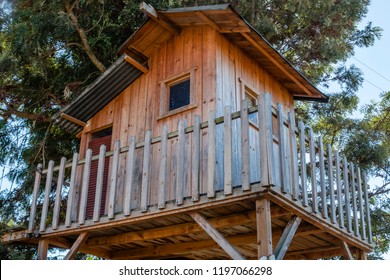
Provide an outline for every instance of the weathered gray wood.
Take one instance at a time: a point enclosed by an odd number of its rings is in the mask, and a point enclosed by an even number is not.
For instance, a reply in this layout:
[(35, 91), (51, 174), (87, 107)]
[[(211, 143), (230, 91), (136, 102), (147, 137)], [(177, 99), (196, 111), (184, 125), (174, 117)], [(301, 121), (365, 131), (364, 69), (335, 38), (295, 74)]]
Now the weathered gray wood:
[(65, 157), (62, 157), (60, 163), (60, 167), (57, 180), (57, 184), (55, 196), (55, 201), (53, 213), (52, 226), (53, 229), (57, 229), (59, 221), (59, 217), (61, 201), (62, 197), (62, 188), (64, 180), (65, 169), (66, 159)]
[(367, 224), (368, 241), (371, 245), (373, 243), (372, 236), (371, 220), (370, 213), (370, 204), (369, 200), (367, 182), (367, 178), (365, 172), (363, 172), (363, 189), (365, 204), (365, 209)]
[(366, 236), (365, 219), (363, 204), (362, 185), (361, 172), (360, 167), (357, 167), (357, 187), (359, 203), (360, 220), (361, 230), (361, 235), (363, 240), (366, 240)]
[(39, 240), (38, 244), (37, 259), (40, 260), (47, 260), (48, 251), (49, 245), (49, 239), (41, 239), (43, 240)]
[(306, 158), (306, 150), (305, 131), (305, 127), (303, 121), (299, 121), (298, 123), (299, 133), (300, 157), (300, 172), (301, 176), (302, 194), (302, 201), (304, 207), (308, 206), (307, 182)]
[(94, 204), (93, 219), (94, 222), (98, 222), (100, 218), (101, 201), (102, 197), (103, 186), (104, 174), (104, 170), (106, 151), (106, 146), (101, 144), (99, 152), (98, 166), (96, 182), (96, 188)]
[(315, 144), (315, 140), (313, 131), (311, 127), (310, 126), (308, 135), (309, 139), (310, 160), (311, 177), (311, 181), (312, 199), (312, 209), (314, 213), (318, 213), (317, 189), (316, 174), (316, 163)]
[(114, 152), (112, 160), (111, 173), (111, 174), (108, 203), (108, 218), (112, 220), (115, 216), (115, 208), (116, 190), (118, 186), (118, 176), (119, 166), (120, 144), (120, 140), (116, 140), (114, 144)]
[(134, 136), (130, 136), (129, 139), (129, 148), (127, 153), (126, 168), (125, 188), (124, 193), (124, 199), (123, 203), (124, 207), (124, 215), (126, 216), (130, 215), (131, 211), (131, 206), (132, 196), (134, 185), (133, 179), (134, 175), (135, 165), (135, 151), (136, 139)]
[(319, 151), (319, 158), (320, 178), (321, 198), (321, 209), (322, 217), (324, 218), (328, 218), (327, 199), (326, 189), (325, 180), (325, 163), (324, 156), (323, 141), (321, 136), (320, 135), (318, 139)]
[(186, 140), (185, 135), (186, 121), (184, 120), (180, 120), (178, 126), (178, 130), (177, 161), (176, 184), (176, 204), (178, 205), (182, 205), (183, 203), (184, 196), (185, 182), (185, 150)]
[(201, 135), (200, 130), (201, 118), (199, 115), (195, 115), (194, 117), (193, 136), (192, 143), (193, 147), (192, 154), (192, 174), (191, 178), (192, 182), (192, 201), (199, 201), (200, 193), (200, 158), (201, 154), (200, 143)]
[(78, 221), (80, 225), (84, 224), (86, 216), (86, 210), (88, 195), (89, 180), (90, 176), (90, 171), (92, 154), (92, 150), (88, 149), (86, 153), (85, 163), (84, 165), (83, 176), (81, 194), (79, 212)]
[(281, 191), (284, 193), (289, 193), (291, 192), (289, 184), (288, 175), (289, 177), (287, 165), (288, 157), (287, 159), (286, 142), (284, 128), (283, 106), (281, 103), (278, 103), (277, 110), (278, 123), (279, 131), (279, 141), (280, 161), (281, 187)]
[(224, 109), (224, 195), (228, 195), (232, 194), (232, 128), (231, 111), (231, 107), (227, 105)]
[(46, 222), (48, 211), (49, 204), (49, 200), (51, 189), (53, 174), (54, 161), (50, 160), (48, 164), (48, 171), (46, 175), (46, 179), (45, 190), (43, 206), (42, 207), (42, 211), (40, 225), (40, 230), (41, 232), (45, 231), (46, 227)]
[(74, 243), (68, 252), (64, 259), (65, 260), (70, 260), (74, 259), (74, 258), (82, 245), (84, 244), (88, 237), (89, 233), (88, 232), (84, 232), (79, 235)]
[(150, 170), (150, 161), (151, 139), (151, 131), (147, 130), (145, 134), (145, 143), (144, 150), (143, 165), (142, 178), (141, 195), (141, 199), (140, 208), (142, 212), (147, 212), (148, 208), (149, 200), (149, 192)]
[(225, 239), (202, 215), (196, 212), (193, 212), (189, 214), (203, 230), (233, 259), (236, 260), (244, 260), (244, 257)]
[(28, 233), (33, 233), (34, 229), (35, 221), (37, 206), (37, 202), (39, 189), (41, 181), (41, 177), (42, 165), (41, 163), (37, 165), (37, 169), (36, 169), (34, 185), (33, 190), (32, 200), (30, 212), (29, 222), (28, 229)]
[(163, 209), (165, 208), (166, 198), (166, 191), (167, 193), (166, 186), (167, 168), (168, 146), (168, 127), (164, 124), (162, 131), (161, 139), (160, 158), (159, 170), (158, 185), (158, 207), (159, 209)]
[(268, 92), (264, 96), (264, 105), (265, 109), (264, 112), (265, 116), (266, 136), (267, 161), (268, 179), (268, 185), (275, 185), (275, 179), (276, 173), (275, 162), (273, 147), (273, 136), (272, 113), (272, 109), (271, 96)]
[(348, 163), (346, 158), (344, 155), (343, 160), (343, 177), (344, 185), (345, 205), (345, 209), (347, 220), (347, 231), (351, 233), (352, 231), (352, 225), (351, 212), (350, 199), (349, 184), (349, 180)]
[(353, 260), (353, 257), (350, 250), (348, 245), (344, 240), (340, 240), (340, 244), (342, 249), (343, 249), (344, 254), (344, 258), (347, 260)]
[(340, 163), (340, 159), (338, 150), (336, 150), (335, 152), (335, 156), (336, 176), (337, 195), (337, 199), (338, 205), (337, 203), (338, 208), (339, 224), (340, 228), (344, 228), (344, 214), (343, 210), (342, 193), (341, 173)]
[(71, 218), (74, 201), (75, 191), (76, 178), (77, 174), (78, 157), (79, 157), (78, 153), (74, 153), (73, 156), (71, 170), (70, 182), (68, 196), (67, 207), (66, 212), (65, 225), (66, 227), (70, 227), (71, 223)]
[(328, 157), (327, 161), (328, 165), (328, 178), (329, 190), (330, 202), (331, 222), (335, 224), (336, 222), (336, 212), (334, 188), (334, 184), (333, 167), (333, 156), (332, 149), (330, 144), (327, 145)]
[(215, 143), (216, 139), (215, 134), (215, 111), (210, 111), (209, 113), (208, 124), (208, 161), (207, 172), (208, 176), (207, 181), (207, 197), (211, 198), (215, 197), (214, 178), (215, 180), (215, 170), (216, 150)]
[(291, 172), (292, 196), (293, 200), (298, 200), (299, 196), (299, 180), (298, 163), (298, 159), (297, 144), (295, 130), (296, 130), (295, 121), (294, 111), (290, 112), (288, 112), (289, 132), (290, 139), (291, 155)]
[(359, 236), (359, 224), (358, 220), (357, 201), (356, 188), (355, 168), (353, 163), (350, 163), (351, 183), (352, 210), (353, 212), (353, 220), (354, 232), (355, 236)]
[(242, 164), (241, 181), (243, 191), (250, 190), (250, 165), (249, 142), (249, 128), (248, 107), (248, 103), (246, 99), (243, 99), (241, 103), (241, 148)]
[(272, 251), (272, 232), (271, 215), (270, 202), (267, 198), (262, 198), (256, 201), (256, 220), (257, 236), (258, 258), (266, 257), (270, 256), (273, 252)]
[(259, 150), (260, 176), (260, 180), (262, 185), (268, 185), (267, 154), (266, 122), (266, 118), (265, 101), (264, 94), (260, 94), (258, 97), (258, 110), (259, 132)]
[(283, 259), (294, 236), (302, 219), (300, 217), (294, 216), (289, 222), (284, 230), (274, 251), (275, 259), (277, 260), (281, 260)]

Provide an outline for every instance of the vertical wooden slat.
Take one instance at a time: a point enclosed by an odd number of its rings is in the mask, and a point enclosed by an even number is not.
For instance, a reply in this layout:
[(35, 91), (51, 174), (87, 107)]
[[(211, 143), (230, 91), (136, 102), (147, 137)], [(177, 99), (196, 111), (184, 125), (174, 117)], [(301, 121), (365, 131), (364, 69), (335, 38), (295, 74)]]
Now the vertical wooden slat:
[(113, 155), (111, 173), (110, 186), (108, 204), (108, 217), (109, 219), (113, 219), (115, 215), (115, 208), (116, 190), (118, 186), (118, 177), (119, 165), (120, 145), (120, 140), (116, 140), (114, 144), (114, 151)]
[(208, 164), (207, 171), (208, 169), (207, 175), (208, 173), (207, 188), (207, 197), (212, 198), (215, 196), (214, 180), (216, 152), (215, 141), (216, 140), (215, 133), (215, 111), (210, 111), (209, 113), (208, 124)]
[(231, 111), (231, 107), (227, 105), (224, 109), (224, 195), (228, 195), (232, 194), (232, 128)]
[(292, 181), (291, 179), (292, 189), (292, 197), (294, 200), (298, 200), (299, 196), (299, 182), (298, 165), (298, 161), (297, 144), (295, 130), (295, 118), (293, 110), (292, 112), (288, 112), (289, 130), (290, 139), (291, 151), (291, 169), (292, 177), (291, 175)]
[(41, 232), (45, 231), (46, 227), (46, 222), (48, 211), (49, 203), (49, 199), (53, 175), (54, 161), (50, 160), (48, 164), (48, 170), (46, 176), (45, 192), (44, 197), (44, 202), (43, 202), (41, 218), (40, 225), (40, 230)]
[(267, 161), (268, 184), (272, 186), (273, 185), (275, 185), (275, 179), (276, 173), (275, 162), (273, 147), (273, 136), (272, 113), (272, 109), (271, 96), (268, 92), (264, 96), (264, 105), (265, 109), (264, 112), (265, 116), (266, 136)]
[(194, 124), (193, 139), (192, 143), (193, 147), (192, 154), (192, 174), (191, 178), (192, 182), (192, 201), (199, 201), (200, 194), (200, 155), (201, 157), (200, 141), (201, 137), (200, 130), (201, 117), (199, 115), (195, 115), (194, 118)]
[(267, 157), (266, 124), (265, 101), (264, 94), (260, 94), (258, 97), (258, 109), (259, 133), (259, 150), (260, 176), (261, 184), (263, 185), (267, 185), (268, 183)]
[(78, 153), (74, 153), (72, 161), (71, 173), (70, 180), (70, 184), (69, 188), (67, 205), (65, 222), (65, 226), (68, 227), (71, 225), (71, 218), (74, 201), (75, 191), (76, 177), (77, 173), (78, 157), (79, 157)]
[(92, 154), (92, 150), (88, 149), (86, 153), (85, 163), (84, 165), (83, 176), (81, 193), (80, 204), (78, 221), (80, 225), (84, 224), (85, 220), (86, 212), (86, 208), (88, 196), (89, 179), (90, 175), (90, 171)]
[(106, 146), (101, 144), (99, 152), (98, 165), (98, 166), (96, 182), (96, 188), (94, 204), (93, 219), (94, 222), (98, 222), (100, 218), (100, 214), (101, 202), (103, 186), (104, 174), (104, 170), (106, 151)]
[(363, 188), (365, 204), (365, 208), (367, 224), (368, 241), (371, 245), (373, 243), (372, 236), (371, 220), (370, 213), (369, 200), (367, 182), (367, 178), (365, 172), (363, 172)]
[(351, 183), (351, 190), (352, 204), (353, 218), (354, 232), (355, 236), (359, 236), (359, 227), (358, 218), (357, 205), (356, 186), (355, 179), (356, 181), (355, 174), (355, 168), (353, 163), (350, 163)]
[(303, 121), (299, 121), (298, 123), (299, 133), (300, 157), (300, 169), (301, 179), (302, 191), (302, 195), (303, 201), (302, 199), (303, 206), (308, 206), (307, 182), (306, 158), (306, 150), (305, 131), (305, 127)]
[(332, 149), (330, 144), (327, 145), (328, 157), (328, 161), (327, 159), (328, 165), (328, 175), (329, 189), (330, 201), (331, 217), (331, 221), (332, 223), (336, 223), (336, 212), (334, 188), (333, 168), (333, 156)]
[(58, 174), (57, 184), (55, 196), (55, 201), (53, 214), (52, 227), (53, 229), (57, 229), (59, 221), (59, 217), (61, 201), (62, 197), (62, 189), (64, 178), (65, 170), (66, 158), (62, 157), (60, 162), (60, 166)]
[(316, 174), (316, 163), (315, 144), (315, 140), (313, 131), (311, 127), (309, 129), (309, 141), (310, 159), (311, 179), (312, 200), (312, 209), (314, 213), (318, 213), (317, 189)]
[(39, 189), (41, 181), (41, 178), (42, 164), (38, 164), (36, 169), (34, 185), (32, 197), (32, 202), (31, 206), (29, 222), (28, 229), (28, 233), (33, 233), (34, 229), (35, 220), (37, 207), (37, 202)]
[(244, 99), (241, 103), (241, 132), (242, 166), (242, 170), (241, 174), (242, 184), (242, 189), (245, 190), (250, 190), (250, 167), (249, 144), (249, 129), (248, 108), (248, 104), (246, 99)]
[(366, 236), (365, 219), (363, 204), (362, 185), (361, 172), (360, 167), (357, 167), (357, 185), (359, 204), (360, 217), (361, 231), (361, 235), (363, 240), (366, 240)]
[(158, 208), (161, 209), (165, 208), (166, 198), (166, 177), (167, 167), (168, 145), (168, 127), (164, 124), (162, 131), (161, 139), (160, 158), (159, 172), (158, 183)]
[(125, 187), (124, 194), (125, 192), (123, 204), (124, 204), (124, 215), (126, 216), (130, 215), (131, 211), (131, 203), (133, 190), (134, 186), (133, 181), (135, 165), (134, 166), (135, 158), (135, 151), (136, 139), (134, 136), (130, 136), (129, 139), (129, 149), (127, 153), (126, 170)]
[(345, 203), (345, 208), (347, 220), (347, 228), (348, 232), (352, 232), (352, 225), (351, 214), (350, 199), (349, 184), (349, 180), (348, 163), (346, 158), (344, 155), (343, 160), (343, 171), (344, 183)]
[(291, 192), (289, 184), (287, 162), (286, 140), (285, 138), (284, 127), (283, 106), (281, 103), (278, 103), (277, 110), (278, 123), (279, 131), (279, 149), (280, 153), (279, 158), (280, 156), (281, 182), (281, 191), (284, 193), (289, 193)]
[(327, 199), (326, 191), (325, 178), (325, 163), (324, 156), (323, 141), (321, 135), (318, 139), (319, 147), (319, 158), (320, 178), (321, 198), (322, 217), (324, 218), (328, 218)]
[(151, 131), (147, 130), (145, 134), (144, 147), (143, 167), (142, 176), (141, 197), (141, 199), (140, 208), (142, 212), (146, 212), (148, 210), (149, 198), (149, 192), (150, 170), (150, 161), (151, 139)]
[(342, 192), (341, 175), (340, 160), (339, 153), (337, 149), (335, 152), (336, 177), (337, 195), (337, 199), (338, 203), (337, 204), (338, 208), (339, 224), (340, 228), (344, 228), (344, 216), (343, 211)]
[(177, 158), (176, 191), (176, 204), (178, 205), (182, 205), (183, 203), (184, 194), (185, 182), (185, 146), (186, 142), (185, 135), (186, 121), (184, 120), (180, 120), (178, 126), (178, 133)]

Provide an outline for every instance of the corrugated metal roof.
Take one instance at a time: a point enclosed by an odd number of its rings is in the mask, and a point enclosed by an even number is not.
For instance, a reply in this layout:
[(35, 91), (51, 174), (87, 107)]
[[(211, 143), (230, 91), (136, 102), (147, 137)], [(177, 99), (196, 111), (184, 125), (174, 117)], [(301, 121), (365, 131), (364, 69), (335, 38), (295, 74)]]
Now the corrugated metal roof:
[(58, 126), (72, 133), (77, 133), (81, 131), (83, 127), (68, 120), (61, 117), (62, 113), (66, 114), (81, 121), (86, 122), (94, 116), (99, 111), (113, 99), (117, 96), (134, 81), (144, 73), (126, 61), (125, 60), (126, 55), (124, 54), (114, 63), (100, 76), (91, 84), (74, 100), (70, 104), (66, 106), (52, 117)]

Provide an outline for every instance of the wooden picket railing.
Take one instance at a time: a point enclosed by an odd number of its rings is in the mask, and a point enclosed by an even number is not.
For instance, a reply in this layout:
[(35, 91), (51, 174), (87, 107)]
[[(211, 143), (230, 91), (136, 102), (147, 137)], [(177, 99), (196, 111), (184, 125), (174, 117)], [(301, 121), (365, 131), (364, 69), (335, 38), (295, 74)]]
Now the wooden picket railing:
[[(246, 101), (242, 102), (240, 111), (232, 113), (230, 107), (224, 107), (224, 116), (216, 117), (214, 111), (210, 112), (208, 121), (202, 123), (199, 116), (194, 116), (193, 126), (187, 126), (185, 119), (179, 122), (177, 131), (169, 132), (167, 126), (163, 127), (161, 136), (152, 138), (152, 131), (146, 131), (144, 139), (140, 142), (133, 136), (129, 137), (128, 145), (122, 147), (118, 139), (115, 143), (113, 151), (107, 151), (105, 146), (101, 147), (99, 155), (92, 157), (92, 151), (88, 150), (84, 159), (79, 159), (77, 152), (71, 161), (62, 158), (59, 166), (54, 167), (54, 161), (49, 161), (47, 168), (43, 170), (41, 163), (37, 168), (32, 200), (28, 232), (32, 233), (37, 230), (44, 234), (51, 219), (51, 230), (69, 228), (72, 224), (83, 225), (89, 219), (96, 223), (101, 222), (101, 204), (106, 203), (106, 215), (109, 220), (122, 219), (130, 219), (133, 212), (146, 213), (151, 206), (162, 212), (168, 203), (177, 207), (186, 207), (186, 200), (196, 204), (202, 198), (212, 201), (218, 193), (222, 198), (231, 196), (235, 192), (251, 192), (254, 187), (271, 187), (291, 196), (291, 202), (300, 201), (303, 208), (310, 213), (320, 213), (325, 222), (334, 224), (368, 243), (372, 243), (370, 216), (366, 177), (357, 165), (349, 162), (329, 145), (324, 149), (322, 137), (315, 137), (312, 128), (305, 126), (301, 120), (296, 124), (293, 112), (285, 112), (282, 105), (272, 106), (270, 94), (265, 94), (259, 98), (257, 107), (248, 108)], [(98, 161), (98, 166), (93, 216), (86, 218), (87, 195), (92, 161)], [(105, 158), (110, 157), (109, 185), (106, 198), (101, 199)], [(249, 118), (257, 113), (257, 123), (253, 123)], [(45, 185), (41, 180), (46, 176)], [(39, 218), (37, 212), (41, 213)]]

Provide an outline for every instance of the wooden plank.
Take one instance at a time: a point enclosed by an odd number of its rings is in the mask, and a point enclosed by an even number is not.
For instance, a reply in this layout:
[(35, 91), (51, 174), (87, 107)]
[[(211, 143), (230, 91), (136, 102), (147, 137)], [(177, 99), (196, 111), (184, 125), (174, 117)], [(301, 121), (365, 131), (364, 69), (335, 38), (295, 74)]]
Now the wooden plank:
[(34, 185), (33, 190), (32, 200), (30, 213), (28, 229), (28, 233), (33, 233), (34, 229), (36, 213), (37, 209), (37, 205), (38, 195), (42, 174), (41, 176), (42, 169), (42, 165), (41, 163), (37, 165), (37, 169), (36, 169)]
[(191, 178), (192, 182), (192, 201), (199, 201), (200, 191), (200, 167), (201, 149), (201, 145), (200, 143), (201, 139), (201, 135), (200, 128), (201, 118), (199, 115), (195, 115), (194, 118), (193, 134), (193, 139), (192, 143), (193, 147), (192, 152), (192, 174)]
[(231, 107), (229, 106), (225, 106), (224, 111), (224, 195), (228, 195), (232, 194), (232, 141), (232, 128), (231, 111)]
[(334, 185), (333, 166), (333, 156), (332, 149), (330, 144), (327, 145), (328, 156), (327, 160), (328, 166), (328, 179), (330, 200), (331, 220), (332, 223), (336, 223), (336, 213), (335, 196)]
[(296, 130), (295, 125), (295, 120), (294, 111), (290, 111), (289, 113), (288, 111), (289, 133), (290, 137), (291, 157), (291, 167), (292, 181), (291, 179), (292, 187), (292, 196), (293, 200), (298, 200), (299, 196), (299, 183), (298, 162), (298, 157), (297, 146), (295, 130)]
[(53, 213), (52, 226), (53, 229), (57, 229), (59, 221), (60, 208), (62, 196), (62, 186), (64, 182), (65, 169), (66, 159), (65, 157), (62, 157), (60, 163), (60, 167), (58, 175), (56, 191), (55, 196), (55, 201)]
[(149, 16), (150, 18), (163, 27), (168, 31), (174, 35), (179, 35), (180, 31), (177, 27), (173, 25), (173, 23), (168, 20), (163, 14), (157, 12), (151, 5), (147, 4), (143, 1), (140, 5), (140, 10)]
[(300, 217), (294, 216), (289, 222), (284, 230), (274, 251), (275, 259), (278, 260), (282, 260), (287, 252), (288, 248), (292, 241), (300, 223), (302, 219)]
[(344, 240), (340, 240), (340, 244), (344, 254), (344, 258), (348, 260), (353, 260), (353, 257), (350, 250), (348, 245)]
[(40, 225), (40, 230), (41, 232), (45, 231), (46, 227), (46, 221), (48, 213), (49, 203), (50, 194), (53, 175), (54, 161), (50, 160), (48, 164), (48, 170), (46, 176), (45, 192), (44, 197), (44, 202), (43, 202), (41, 218)]
[(196, 212), (191, 212), (190, 215), (207, 234), (233, 259), (236, 260), (244, 260), (244, 257), (225, 239), (202, 215)]
[(262, 199), (256, 200), (256, 218), (257, 236), (258, 258), (267, 257), (273, 254), (272, 247), (272, 231), (271, 216), (270, 201), (264, 198)]
[(211, 198), (215, 197), (215, 190), (214, 186), (215, 180), (215, 170), (216, 150), (215, 143), (216, 139), (215, 134), (215, 111), (210, 111), (209, 113), (208, 124), (208, 155), (207, 153), (208, 159), (207, 172), (208, 176), (207, 185), (207, 198)]
[(82, 184), (81, 194), (79, 212), (78, 221), (80, 225), (84, 224), (86, 216), (86, 208), (88, 196), (88, 191), (90, 172), (92, 154), (92, 150), (88, 149), (86, 153), (86, 156), (84, 166)]
[(100, 214), (103, 185), (104, 168), (105, 162), (106, 150), (106, 146), (101, 144), (99, 152), (98, 166), (96, 182), (96, 189), (94, 203), (93, 220), (94, 222), (98, 222), (100, 218)]
[(266, 126), (265, 101), (264, 94), (259, 94), (257, 104), (258, 102), (258, 113), (257, 111), (258, 116), (257, 116), (259, 123), (259, 153), (260, 173), (260, 178), (261, 184), (266, 185), (268, 185), (267, 155)]
[(63, 113), (61, 113), (60, 116), (62, 118), (72, 122), (82, 127), (86, 127), (84, 126), (88, 125), (84, 122), (67, 114)]
[(166, 198), (167, 188), (166, 190), (167, 169), (168, 147), (168, 126), (164, 125), (162, 131), (161, 139), (160, 156), (159, 172), (158, 183), (158, 207), (159, 209), (163, 209), (165, 208)]
[(180, 120), (178, 126), (178, 134), (177, 157), (177, 161), (176, 184), (176, 204), (178, 205), (182, 205), (183, 203), (184, 196), (185, 180), (185, 152), (186, 140), (185, 135), (186, 121), (184, 120)]
[(118, 178), (119, 164), (120, 144), (120, 140), (116, 140), (114, 144), (114, 152), (112, 160), (111, 174), (110, 185), (108, 203), (108, 217), (109, 219), (113, 219), (115, 215), (115, 206), (116, 190), (118, 186)]
[(287, 165), (288, 158), (287, 157), (286, 144), (287, 144), (285, 136), (284, 127), (283, 106), (281, 103), (278, 103), (277, 108), (278, 127), (279, 129), (279, 149), (280, 153), (281, 179), (281, 189), (283, 193), (289, 193), (291, 192), (289, 184), (289, 180), (288, 177), (289, 177)]
[(147, 130), (145, 134), (145, 139), (143, 162), (142, 180), (141, 193), (141, 202), (140, 204), (141, 212), (147, 212), (148, 208), (149, 200), (149, 191), (150, 169), (150, 160), (151, 138), (151, 131)]
[(363, 240), (366, 240), (366, 236), (365, 219), (363, 204), (362, 185), (361, 172), (360, 167), (357, 167), (357, 185), (359, 204), (360, 217), (361, 231), (361, 235)]
[(339, 217), (339, 224), (340, 228), (344, 228), (344, 214), (343, 210), (342, 193), (341, 173), (340, 162), (340, 158), (338, 150), (336, 150), (335, 152), (335, 156), (336, 176), (337, 196), (338, 215)]
[(359, 236), (359, 226), (358, 217), (357, 204), (356, 185), (355, 180), (356, 182), (355, 173), (355, 168), (353, 163), (350, 163), (351, 183), (351, 192), (352, 206), (353, 220), (354, 232), (355, 236)]
[(69, 187), (68, 197), (66, 213), (65, 224), (66, 227), (70, 227), (71, 223), (72, 210), (74, 206), (75, 188), (77, 173), (78, 164), (78, 160), (79, 156), (78, 153), (74, 153), (73, 156), (71, 170), (71, 174), (70, 178)]
[(139, 70), (144, 73), (148, 73), (149, 71), (149, 69), (134, 59), (126, 55), (125, 55), (124, 59), (130, 64), (135, 67)]
[(48, 249), (49, 247), (49, 239), (42, 239), (40, 240), (39, 240), (38, 244), (37, 259), (40, 260), (47, 260)]
[(312, 209), (314, 213), (318, 213), (317, 189), (316, 174), (316, 163), (315, 144), (315, 140), (313, 131), (311, 127), (309, 127), (309, 135), (308, 133), (309, 141), (310, 161), (311, 177), (311, 181), (312, 201)]
[(367, 178), (365, 172), (363, 172), (363, 189), (365, 204), (365, 210), (367, 223), (368, 241), (371, 245), (373, 242), (372, 237), (371, 220), (370, 213), (370, 209), (369, 205), (370, 205), (368, 193), (367, 182)]
[(351, 210), (350, 201), (349, 182), (349, 178), (348, 163), (346, 158), (344, 155), (343, 160), (343, 177), (344, 185), (345, 205), (345, 209), (347, 220), (347, 231), (351, 233), (352, 231), (352, 227)]
[(305, 131), (305, 127), (303, 122), (299, 120), (298, 124), (299, 134), (300, 155), (300, 172), (301, 176), (302, 196), (302, 202), (305, 207), (309, 205), (308, 203), (307, 182), (306, 158), (306, 150)]
[(82, 245), (84, 244), (88, 237), (89, 233), (87, 232), (82, 232), (77, 238), (75, 242), (70, 249), (66, 255), (64, 259), (65, 260), (70, 260), (74, 259), (74, 258)]
[(264, 96), (265, 115), (266, 137), (267, 160), (268, 178), (268, 185), (272, 186), (275, 185), (275, 174), (276, 170), (274, 161), (275, 161), (273, 149), (273, 136), (272, 115), (272, 109), (271, 96), (268, 92)]
[(250, 166), (249, 143), (249, 130), (248, 107), (248, 103), (246, 99), (243, 99), (241, 103), (241, 110), (240, 108), (241, 115), (241, 138), (242, 168), (241, 177), (242, 183), (241, 181), (242, 189), (245, 191), (250, 190)]
[(321, 209), (322, 217), (326, 219), (328, 218), (327, 199), (326, 187), (325, 182), (325, 161), (324, 154), (323, 141), (322, 136), (318, 136), (319, 154), (319, 158), (320, 178), (321, 198)]
[(130, 215), (132, 204), (131, 206), (132, 197), (134, 186), (134, 181), (133, 183), (134, 178), (135, 162), (135, 151), (136, 139), (134, 136), (130, 136), (129, 139), (129, 148), (127, 153), (126, 172), (125, 186), (124, 199), (123, 203), (124, 205), (124, 215), (126, 216)]

